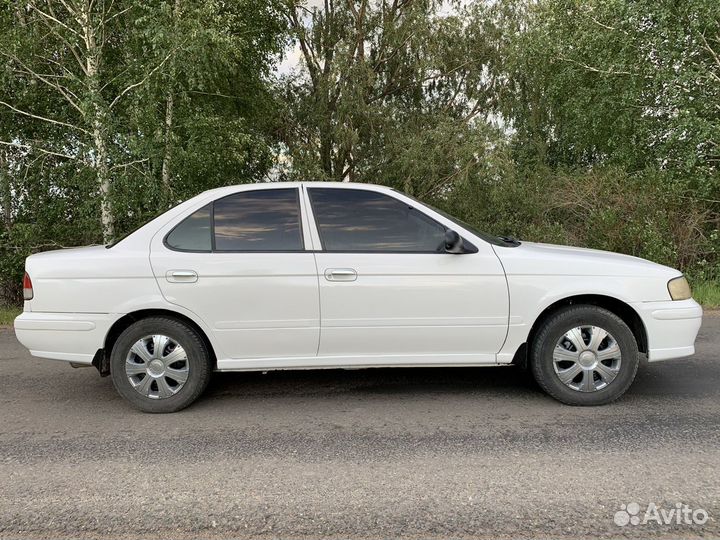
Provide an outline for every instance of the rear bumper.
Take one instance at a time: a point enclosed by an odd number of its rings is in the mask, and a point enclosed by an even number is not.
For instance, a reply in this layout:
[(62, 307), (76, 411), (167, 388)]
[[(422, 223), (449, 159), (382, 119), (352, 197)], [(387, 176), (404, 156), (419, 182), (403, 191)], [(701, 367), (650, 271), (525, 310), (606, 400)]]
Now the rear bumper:
[(27, 348), (33, 356), (62, 360), (80, 364), (91, 364), (96, 351), (103, 347), (105, 337), (113, 321), (109, 314), (91, 314), (24, 312), (15, 319), (14, 326), (16, 335), (21, 344)]
[(702, 308), (698, 303), (691, 299), (682, 301), (640, 302), (633, 305), (643, 321), (647, 332), (648, 342), (648, 361), (658, 361), (689, 356), (695, 353), (695, 341), (702, 322)]

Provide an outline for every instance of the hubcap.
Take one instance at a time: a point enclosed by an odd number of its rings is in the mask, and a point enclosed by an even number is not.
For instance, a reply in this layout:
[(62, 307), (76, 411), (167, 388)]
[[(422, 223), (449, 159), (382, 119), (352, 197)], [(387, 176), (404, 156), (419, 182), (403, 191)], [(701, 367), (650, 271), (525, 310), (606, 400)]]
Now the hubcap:
[(556, 374), (562, 383), (576, 391), (587, 392), (593, 392), (603, 389), (614, 380), (619, 372), (621, 363), (621, 354), (619, 346), (614, 337), (608, 331), (596, 326), (581, 326), (570, 329), (558, 341), (553, 352), (553, 366)]
[(184, 385), (187, 380), (189, 372), (189, 364), (186, 352), (180, 344), (165, 335), (149, 335), (138, 340), (131, 348), (126, 358), (125, 369), (126, 375), (133, 388), (142, 395), (154, 399), (163, 399), (175, 395)]

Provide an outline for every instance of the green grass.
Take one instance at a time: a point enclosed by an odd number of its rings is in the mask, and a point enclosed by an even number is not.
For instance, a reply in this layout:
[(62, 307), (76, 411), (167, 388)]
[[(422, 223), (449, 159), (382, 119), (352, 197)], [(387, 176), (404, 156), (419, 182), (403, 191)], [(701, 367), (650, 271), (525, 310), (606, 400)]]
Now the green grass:
[(22, 307), (16, 307), (0, 306), (0, 326), (12, 325), (14, 318), (18, 316), (22, 311)]
[(720, 281), (690, 281), (691, 286), (692, 288), (693, 298), (705, 308), (714, 309), (720, 308)]

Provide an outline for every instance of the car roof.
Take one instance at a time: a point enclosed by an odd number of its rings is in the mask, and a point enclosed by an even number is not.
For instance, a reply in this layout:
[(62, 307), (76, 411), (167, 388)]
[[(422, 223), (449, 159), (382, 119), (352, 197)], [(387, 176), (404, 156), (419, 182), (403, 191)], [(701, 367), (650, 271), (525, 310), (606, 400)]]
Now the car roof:
[(242, 184), (221, 187), (205, 191), (201, 194), (213, 194), (222, 195), (220, 194), (255, 189), (277, 189), (299, 187), (306, 186), (304, 187), (347, 188), (361, 188), (382, 191), (391, 191), (392, 188), (376, 184), (366, 183), (344, 182), (316, 181), (304, 181), (300, 182), (296, 181), (288, 182), (279, 181), (277, 182), (265, 182)]

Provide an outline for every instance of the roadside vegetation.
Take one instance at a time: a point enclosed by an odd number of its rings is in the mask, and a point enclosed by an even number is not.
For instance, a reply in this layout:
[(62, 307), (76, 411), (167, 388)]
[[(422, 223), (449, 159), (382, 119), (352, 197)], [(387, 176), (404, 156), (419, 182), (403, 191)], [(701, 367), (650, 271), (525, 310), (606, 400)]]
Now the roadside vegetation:
[(12, 324), (14, 320), (20, 313), (22, 311), (21, 308), (14, 306), (0, 306), (0, 326), (7, 326)]
[[(164, 209), (203, 190), (234, 183), (307, 179), (384, 183), (432, 203), (489, 232), (532, 240), (579, 245), (628, 253), (682, 269), (690, 278), (697, 298), (709, 306), (720, 306), (720, 171), (720, 4), (715, 0), (672, 2), (612, 0), (503, 0), (491, 2), (394, 1), (359, 0), (305, 4), (290, 0), (117, 0), (110, 2), (87, 0), (0, 0), (0, 181), (0, 302), (20, 305), (23, 262), (28, 253), (54, 248), (105, 242), (128, 231)], [(278, 71), (283, 51), (300, 59), (295, 68)]]
[(707, 309), (720, 309), (720, 284), (716, 281), (701, 281), (692, 283), (693, 297)]

